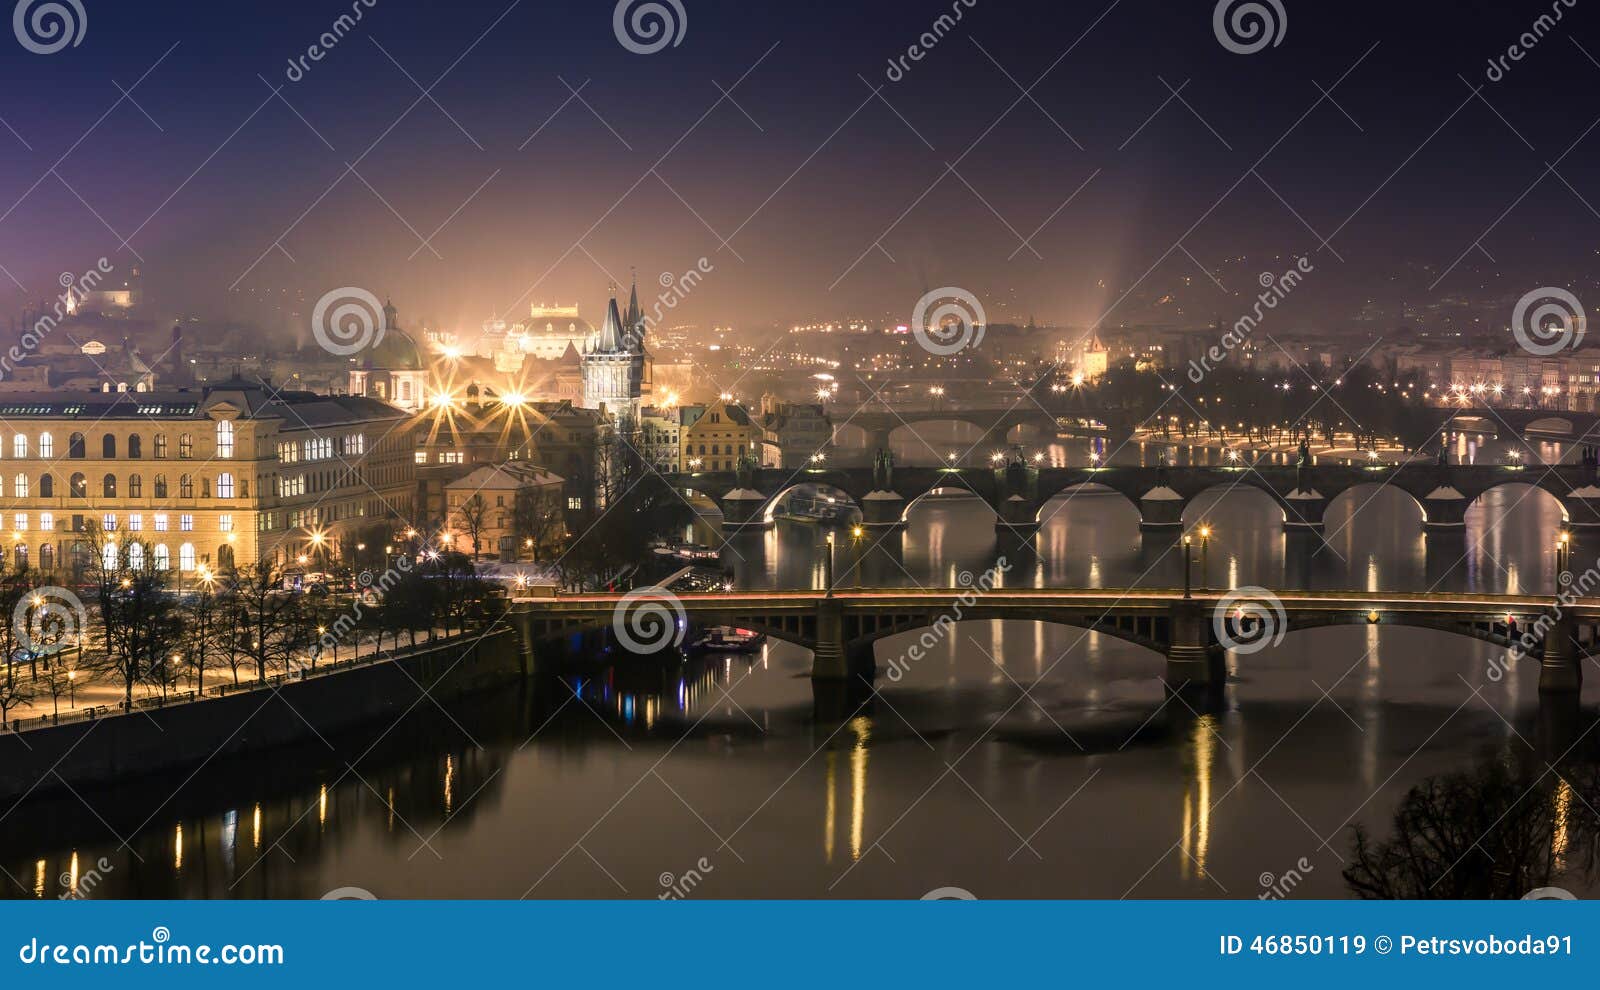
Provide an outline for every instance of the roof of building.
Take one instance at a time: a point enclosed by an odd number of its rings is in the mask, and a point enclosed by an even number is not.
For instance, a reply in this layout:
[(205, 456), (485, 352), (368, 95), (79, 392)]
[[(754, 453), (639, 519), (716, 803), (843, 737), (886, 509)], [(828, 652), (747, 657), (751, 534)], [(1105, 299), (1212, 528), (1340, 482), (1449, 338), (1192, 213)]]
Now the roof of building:
[(233, 407), (241, 419), (278, 418), (313, 427), (406, 417), (406, 412), (376, 399), (358, 396), (331, 396), (299, 390), (275, 390), (265, 383), (234, 380), (195, 388), (120, 392), (54, 390), (0, 393), (0, 416), (17, 418), (116, 419), (207, 419), (212, 408), (225, 404)]
[(480, 466), (469, 473), (446, 484), (445, 489), (451, 491), (469, 490), (474, 492), (487, 490), (494, 491), (516, 490), (526, 487), (544, 487), (564, 485), (565, 479), (539, 466), (524, 462), (508, 462), (501, 464)]

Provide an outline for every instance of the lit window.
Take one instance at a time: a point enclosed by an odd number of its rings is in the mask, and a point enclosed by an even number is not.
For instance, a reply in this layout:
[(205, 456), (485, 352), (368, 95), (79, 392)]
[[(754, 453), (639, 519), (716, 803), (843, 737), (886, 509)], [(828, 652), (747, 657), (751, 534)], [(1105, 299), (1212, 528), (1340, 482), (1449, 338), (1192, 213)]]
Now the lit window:
[(167, 571), (170, 567), (170, 553), (168, 547), (164, 544), (158, 544), (154, 549), (154, 566), (156, 571)]
[(27, 513), (16, 513), (14, 516), (14, 529), (18, 531), (25, 531), (29, 529), (28, 524), (29, 518)]
[(115, 571), (118, 567), (118, 549), (115, 543), (108, 543), (103, 547), (102, 554), (102, 565), (105, 570), (110, 571)]
[(181, 571), (191, 571), (195, 569), (196, 565), (196, 556), (193, 544), (186, 543), (180, 546), (180, 561), (179, 566)]
[(41, 457), (47, 459), (53, 457), (53, 438), (51, 434), (47, 432), (40, 435), (39, 443), (39, 452)]
[(45, 512), (40, 515), (39, 523), (41, 531), (54, 531), (54, 526), (53, 513)]
[(115, 531), (117, 527), (117, 516), (113, 513), (105, 513), (102, 519), (102, 527), (105, 532), (109, 533)]
[(143, 568), (144, 560), (144, 549), (142, 544), (137, 542), (133, 542), (129, 544), (128, 555), (128, 562), (130, 569), (139, 570)]
[(573, 510), (581, 510), (583, 506), (582, 497), (573, 496), (568, 498), (568, 509)]
[(428, 461), (428, 456), (426, 452), (420, 450), (415, 452), (414, 457), (415, 464), (426, 464)]
[(217, 457), (223, 459), (229, 459), (233, 458), (234, 442), (234, 423), (229, 420), (219, 420), (216, 425), (216, 435)]
[(226, 533), (233, 531), (233, 518), (232, 514), (221, 514), (218, 518), (218, 523), (219, 531)]
[(13, 456), (20, 459), (28, 457), (28, 438), (24, 435), (19, 433), (13, 436)]
[(234, 479), (231, 473), (224, 472), (218, 475), (216, 486), (216, 494), (218, 498), (229, 499), (234, 498)]
[(142, 531), (142, 513), (131, 513), (127, 519), (127, 529), (131, 532), (138, 532)]
[(23, 473), (18, 473), (14, 478), (13, 487), (14, 497), (19, 498), (25, 498), (29, 497), (29, 479), (27, 475)]
[(194, 527), (193, 524), (193, 515), (188, 513), (180, 514), (180, 531), (192, 531)]
[(166, 513), (155, 513), (153, 519), (153, 527), (156, 532), (166, 532), (168, 529), (168, 517)]

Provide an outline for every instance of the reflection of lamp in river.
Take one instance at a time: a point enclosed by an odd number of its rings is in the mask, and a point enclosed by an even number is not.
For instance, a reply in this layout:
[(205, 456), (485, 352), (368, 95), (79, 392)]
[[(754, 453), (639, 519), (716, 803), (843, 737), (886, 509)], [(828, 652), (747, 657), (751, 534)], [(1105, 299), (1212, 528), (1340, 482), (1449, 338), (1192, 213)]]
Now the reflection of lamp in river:
[(871, 720), (863, 716), (852, 720), (850, 725), (857, 738), (851, 753), (851, 778), (852, 800), (851, 827), (851, 853), (853, 861), (859, 859), (862, 852), (869, 745)]
[(824, 846), (825, 862), (832, 863), (835, 842), (837, 753), (831, 750), (825, 754), (825, 784), (826, 790), (824, 832)]
[(1183, 815), (1183, 833), (1179, 842), (1185, 858), (1180, 865), (1181, 875), (1188, 876), (1191, 865), (1196, 878), (1205, 878), (1209, 843), (1210, 819), (1212, 804), (1210, 797), (1211, 779), (1215, 760), (1216, 718), (1209, 714), (1196, 717), (1187, 747), (1193, 779), (1185, 788)]

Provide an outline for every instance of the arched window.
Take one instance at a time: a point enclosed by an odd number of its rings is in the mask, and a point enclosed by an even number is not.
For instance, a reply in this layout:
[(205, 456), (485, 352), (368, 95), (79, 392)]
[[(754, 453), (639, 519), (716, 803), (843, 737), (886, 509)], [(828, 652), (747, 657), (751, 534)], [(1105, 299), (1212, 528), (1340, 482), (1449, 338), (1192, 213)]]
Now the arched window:
[(85, 439), (82, 433), (74, 433), (69, 436), (69, 446), (68, 455), (70, 459), (82, 459), (86, 457)]
[(224, 459), (233, 458), (234, 436), (234, 423), (230, 420), (219, 420), (216, 425), (216, 457)]
[(115, 475), (109, 473), (104, 475), (102, 485), (104, 498), (115, 498), (117, 494), (117, 484)]
[(192, 477), (187, 474), (180, 475), (179, 488), (179, 498), (192, 499), (194, 496), (194, 486)]
[(105, 459), (114, 459), (117, 455), (117, 447), (115, 435), (110, 434), (103, 435), (102, 450), (102, 457)]
[(219, 546), (217, 556), (219, 570), (232, 571), (235, 567), (234, 549), (232, 545), (226, 543)]
[(13, 440), (13, 457), (20, 459), (24, 459), (28, 457), (29, 445), (27, 436), (19, 433), (14, 435)]
[(129, 437), (127, 447), (129, 459), (138, 459), (142, 458), (142, 440), (139, 435), (135, 434)]
[(51, 572), (54, 570), (54, 552), (52, 544), (48, 543), (43, 543), (40, 548), (39, 559), (39, 566), (42, 571)]
[(182, 434), (179, 439), (179, 453), (178, 455), (180, 459), (190, 459), (193, 455), (193, 439), (191, 434)]
[(14, 498), (22, 499), (29, 497), (29, 477), (24, 473), (19, 473), (14, 477), (13, 486), (13, 494)]
[(142, 570), (144, 566), (144, 548), (142, 544), (136, 541), (129, 544), (128, 552), (128, 565), (130, 569), (137, 571)]
[(196, 565), (196, 558), (194, 545), (190, 543), (181, 544), (180, 551), (180, 558), (179, 567), (181, 571), (191, 571), (195, 569)]
[(168, 484), (165, 474), (159, 474), (154, 477), (153, 492), (155, 499), (166, 499), (168, 496)]
[(170, 553), (168, 547), (164, 544), (157, 544), (154, 549), (153, 559), (155, 571), (167, 571), (170, 567)]
[(130, 475), (128, 483), (128, 496), (131, 498), (142, 498), (142, 476), (138, 474)]
[(53, 476), (49, 474), (41, 475), (40, 482), (40, 496), (44, 498), (53, 498)]
[(230, 499), (234, 497), (234, 479), (231, 473), (224, 472), (218, 475), (216, 483), (216, 496), (221, 499)]
[(16, 571), (20, 574), (25, 573), (29, 569), (28, 564), (28, 548), (26, 544), (19, 543), (14, 546), (14, 566)]
[(104, 571), (116, 571), (118, 568), (118, 548), (116, 544), (108, 542), (102, 547), (102, 555), (101, 565)]
[(87, 484), (85, 475), (81, 473), (74, 473), (69, 480), (69, 493), (71, 498), (87, 498)]
[(165, 434), (157, 434), (154, 439), (154, 457), (157, 459), (164, 459), (168, 457), (168, 441)]
[(42, 458), (53, 458), (53, 437), (50, 433), (46, 432), (40, 435), (39, 442), (39, 453)]

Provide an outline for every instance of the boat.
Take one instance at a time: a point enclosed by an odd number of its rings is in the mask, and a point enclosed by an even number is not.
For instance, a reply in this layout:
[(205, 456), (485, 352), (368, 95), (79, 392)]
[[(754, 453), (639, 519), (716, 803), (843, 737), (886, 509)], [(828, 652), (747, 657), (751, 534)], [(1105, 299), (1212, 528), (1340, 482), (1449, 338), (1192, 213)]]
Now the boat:
[(741, 654), (757, 652), (766, 641), (766, 634), (727, 626), (708, 627), (703, 634), (688, 644), (688, 651), (698, 653), (730, 653)]
[(718, 549), (699, 544), (692, 545), (659, 545), (651, 548), (656, 555), (668, 557), (686, 563), (700, 563), (720, 560), (720, 553)]

